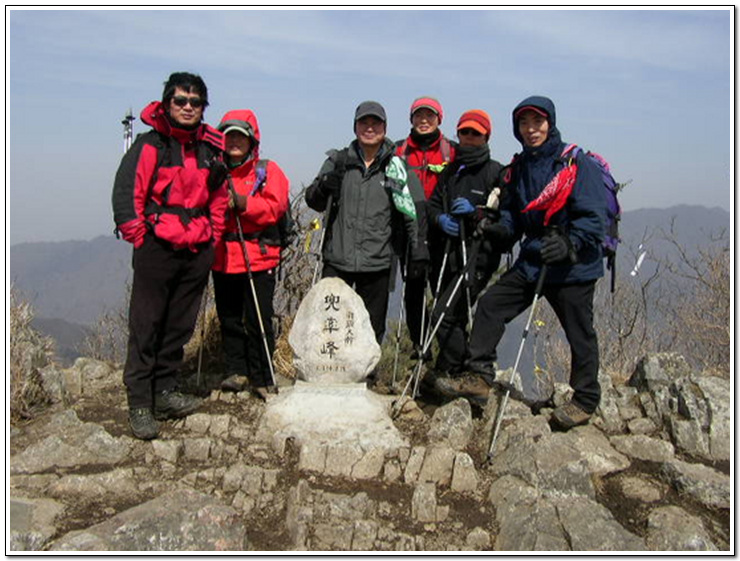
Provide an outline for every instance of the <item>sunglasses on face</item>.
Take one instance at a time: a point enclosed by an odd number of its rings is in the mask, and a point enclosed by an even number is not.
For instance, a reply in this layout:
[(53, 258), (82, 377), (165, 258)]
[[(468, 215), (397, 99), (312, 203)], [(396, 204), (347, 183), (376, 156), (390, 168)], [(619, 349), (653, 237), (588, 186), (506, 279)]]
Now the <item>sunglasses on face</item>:
[(474, 129), (470, 128), (466, 128), (458, 131), (458, 135), (460, 136), (464, 136), (471, 135), (478, 137), (479, 136), (484, 136), (480, 132)]
[(177, 106), (183, 108), (187, 105), (190, 104), (191, 107), (195, 109), (199, 108), (203, 106), (203, 100), (199, 97), (176, 96), (172, 98), (172, 102)]

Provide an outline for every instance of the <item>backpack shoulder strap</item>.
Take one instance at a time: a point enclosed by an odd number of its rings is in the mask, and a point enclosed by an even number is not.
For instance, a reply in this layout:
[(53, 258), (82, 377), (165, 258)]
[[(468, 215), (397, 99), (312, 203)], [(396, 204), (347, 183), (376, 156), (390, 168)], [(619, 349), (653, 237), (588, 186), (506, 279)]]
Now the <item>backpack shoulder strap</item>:
[(449, 140), (442, 134), (440, 141), (440, 149), (445, 163), (449, 163), (451, 160), (451, 144)]
[(396, 146), (397, 150), (394, 152), (400, 152), (400, 154), (396, 154), (406, 163), (408, 155), (409, 149), (408, 137), (402, 141), (397, 141)]
[(509, 164), (505, 166), (502, 171), (503, 183), (507, 185), (514, 181), (515, 177), (515, 173), (517, 170), (520, 153), (515, 153), (512, 158)]

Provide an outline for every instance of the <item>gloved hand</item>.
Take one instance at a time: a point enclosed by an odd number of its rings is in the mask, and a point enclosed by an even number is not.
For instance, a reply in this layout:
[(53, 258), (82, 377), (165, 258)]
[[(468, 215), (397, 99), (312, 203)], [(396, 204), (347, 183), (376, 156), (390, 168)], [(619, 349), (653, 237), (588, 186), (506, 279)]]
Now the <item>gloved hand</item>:
[(492, 241), (503, 241), (509, 238), (509, 230), (501, 223), (489, 217), (485, 217), (479, 221), (477, 228), (478, 233)]
[(544, 237), (542, 241), (541, 254), (543, 262), (548, 265), (554, 264), (567, 259), (570, 255), (571, 261), (574, 261), (575, 254), (569, 238), (565, 234), (559, 233), (552, 233)]
[(325, 196), (331, 196), (335, 199), (338, 199), (340, 195), (341, 187), (343, 176), (335, 171), (331, 171), (323, 176), (321, 182), (321, 189)]
[(424, 278), (427, 275), (429, 267), (429, 262), (426, 260), (414, 260), (409, 263), (407, 278), (415, 280)]
[(467, 199), (463, 197), (458, 197), (453, 201), (450, 213), (455, 216), (463, 216), (471, 214), (475, 212), (476, 210), (475, 206)]
[(228, 169), (225, 163), (220, 160), (215, 160), (211, 162), (209, 174), (207, 180), (207, 186), (210, 192), (222, 187), (220, 186), (226, 181), (228, 174)]
[(446, 234), (452, 237), (459, 237), (460, 233), (460, 227), (459, 220), (449, 214), (440, 214), (437, 220), (439, 226), (443, 231)]

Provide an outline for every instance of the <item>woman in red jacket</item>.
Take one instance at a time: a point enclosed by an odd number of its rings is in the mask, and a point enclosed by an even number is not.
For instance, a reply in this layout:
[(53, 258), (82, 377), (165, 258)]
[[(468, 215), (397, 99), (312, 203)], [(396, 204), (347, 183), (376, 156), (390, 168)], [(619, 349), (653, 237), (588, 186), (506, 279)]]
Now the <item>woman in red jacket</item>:
[[(225, 151), (234, 193), (230, 198), (225, 231), (222, 242), (217, 246), (213, 268), (216, 305), (220, 322), (226, 371), (221, 389), (236, 391), (246, 389), (248, 382), (257, 396), (263, 399), (274, 390), (270, 362), (274, 349), (274, 333), (272, 327), (274, 289), (281, 248), (277, 222), (287, 211), (289, 203), (289, 181), (275, 161), (259, 160), (260, 133), (256, 115), (250, 110), (234, 110), (225, 113), (218, 128), (225, 136)], [(258, 316), (247, 267), (250, 267), (262, 323)], [(246, 263), (236, 219), (240, 221), (248, 259)], [(263, 328), (271, 356), (266, 356), (262, 335)]]

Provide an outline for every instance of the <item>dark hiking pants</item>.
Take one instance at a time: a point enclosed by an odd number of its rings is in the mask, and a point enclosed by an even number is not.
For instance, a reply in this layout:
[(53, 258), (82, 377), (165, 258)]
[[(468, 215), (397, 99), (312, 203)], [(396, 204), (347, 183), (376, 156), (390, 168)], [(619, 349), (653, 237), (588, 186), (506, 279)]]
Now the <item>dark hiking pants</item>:
[[(216, 305), (220, 324), (225, 365), (225, 377), (234, 374), (247, 376), (254, 387), (265, 387), (273, 384), (269, 363), (265, 351), (262, 333), (248, 274), (227, 274), (214, 271), (213, 275)], [(252, 273), (265, 335), (271, 358), (274, 352), (275, 342), (273, 326), (273, 299), (276, 283), (275, 269)]]
[[(442, 316), (436, 336), (439, 346), (439, 351), (434, 369), (441, 373), (458, 374), (464, 369), (464, 364), (468, 356), (468, 337), (467, 333), (468, 315), (468, 307), (472, 307), (481, 291), (485, 288), (490, 276), (479, 272), (471, 273), (472, 277), (469, 281), (469, 290), (466, 286), (466, 280), (460, 283), (452, 299), (450, 298), (459, 278), (459, 273), (447, 270), (443, 275), (439, 298), (432, 314), (431, 328), (432, 330)], [(468, 292), (470, 296), (470, 303), (468, 299)]]
[[(543, 295), (551, 305), (563, 328), (571, 350), (571, 364), (570, 385), (574, 391), (574, 399), (587, 413), (593, 413), (600, 401), (600, 388), (598, 380), (599, 360), (598, 340), (593, 325), (593, 300), (595, 288), (595, 280), (583, 283), (544, 286)], [(505, 326), (530, 306), (534, 297), (535, 284), (528, 282), (518, 270), (512, 269), (502, 276), (479, 300), (469, 344), (470, 358), (472, 362), (491, 364), (496, 360), (496, 348), (504, 333)]]
[(211, 243), (196, 254), (188, 249), (174, 250), (170, 244), (147, 234), (143, 245), (133, 252), (133, 280), (129, 310), (129, 336), (127, 356), (123, 377), (127, 391), (129, 408), (147, 408), (152, 406), (154, 393), (173, 389), (177, 384), (177, 378), (184, 354), (183, 348), (193, 334), (203, 292), (213, 260), (214, 251)]

